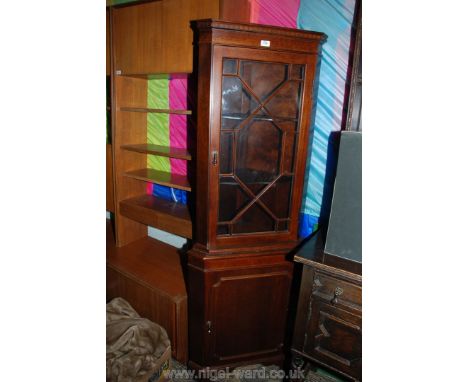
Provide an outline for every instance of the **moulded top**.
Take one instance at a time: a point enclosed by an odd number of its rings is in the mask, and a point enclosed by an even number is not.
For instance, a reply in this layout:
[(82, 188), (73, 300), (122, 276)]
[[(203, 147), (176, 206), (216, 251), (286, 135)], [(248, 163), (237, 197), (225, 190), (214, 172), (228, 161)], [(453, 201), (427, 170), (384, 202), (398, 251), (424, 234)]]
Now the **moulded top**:
[(325, 33), (313, 31), (308, 31), (299, 29), (265, 25), (250, 23), (238, 23), (221, 20), (211, 19), (203, 19), (201, 20), (193, 20), (191, 23), (193, 28), (202, 31), (212, 29), (220, 29), (234, 31), (238, 31), (256, 33), (275, 35), (283, 37), (290, 37), (311, 40), (318, 40), (319, 43), (324, 43), (328, 37)]

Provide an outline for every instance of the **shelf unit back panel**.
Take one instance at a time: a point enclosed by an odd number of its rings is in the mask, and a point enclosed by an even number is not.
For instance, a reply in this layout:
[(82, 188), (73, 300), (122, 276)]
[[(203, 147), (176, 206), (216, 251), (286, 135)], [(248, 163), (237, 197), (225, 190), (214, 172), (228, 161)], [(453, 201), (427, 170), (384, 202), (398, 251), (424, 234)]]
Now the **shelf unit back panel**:
[(110, 39), (110, 12), (108, 8), (106, 8), (106, 75), (109, 76), (111, 72), (111, 55), (110, 46), (111, 48)]
[(113, 12), (113, 42), (115, 58), (114, 65), (114, 70), (122, 70), (123, 73), (138, 73), (155, 72), (159, 70), (161, 65), (162, 51), (162, 23), (163, 17), (161, 0), (153, 2), (136, 5), (130, 5), (120, 8), (115, 8)]
[(192, 73), (193, 51), (193, 33), (190, 27), (190, 20), (210, 18), (221, 18), (227, 20), (241, 22), (249, 22), (250, 8), (248, 0), (162, 0), (134, 5), (129, 5), (115, 8), (113, 12), (113, 37), (115, 49), (115, 64), (114, 69), (125, 75), (135, 74), (166, 73)]

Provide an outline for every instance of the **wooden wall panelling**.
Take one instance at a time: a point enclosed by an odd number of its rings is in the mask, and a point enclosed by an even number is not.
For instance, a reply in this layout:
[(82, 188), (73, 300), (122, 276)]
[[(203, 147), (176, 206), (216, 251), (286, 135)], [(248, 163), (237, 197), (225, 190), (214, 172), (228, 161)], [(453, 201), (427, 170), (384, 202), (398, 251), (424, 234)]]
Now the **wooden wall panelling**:
[(145, 143), (147, 138), (147, 117), (146, 113), (140, 113), (120, 111), (118, 107), (122, 105), (131, 106), (146, 106), (147, 88), (147, 80), (140, 78), (135, 78), (120, 76), (115, 76), (115, 87), (116, 115), (113, 144), (114, 146), (114, 157), (116, 212), (116, 237), (118, 246), (122, 246), (147, 235), (147, 226), (127, 218), (120, 214), (120, 201), (133, 197), (145, 194), (146, 190), (146, 182), (134, 179), (124, 176), (124, 172), (128, 171), (146, 168), (146, 156), (138, 153), (122, 149), (120, 145), (129, 144)]
[(162, 44), (163, 72), (191, 72), (192, 68), (192, 54), (191, 50), (192, 46), (191, 32), (189, 26), (189, 22), (191, 14), (191, 8), (187, 4), (192, 4), (193, 0), (164, 0), (162, 3), (163, 9)]
[(115, 70), (121, 70), (123, 74), (179, 73), (192, 73), (193, 49), (193, 33), (190, 27), (190, 20), (212, 18), (216, 19), (220, 18), (231, 21), (248, 22), (250, 15), (250, 0), (163, 0), (134, 5), (115, 7), (113, 19), (115, 54)]
[[(239, 18), (242, 13), (240, 10), (246, 0), (238, 1), (236, 6), (231, 5), (232, 1), (212, 0), (163, 0), (163, 42), (164, 72), (184, 72), (188, 73), (192, 72), (193, 54), (193, 33), (190, 27), (190, 21), (200, 19), (225, 17), (229, 18), (231, 14), (235, 15), (234, 18)], [(224, 16), (220, 13), (224, 2), (231, 6), (224, 6)]]
[(107, 7), (106, 12), (106, 75), (110, 76), (111, 70), (111, 51), (110, 45), (111, 47), (110, 40), (110, 11)]
[(106, 211), (114, 212), (114, 206), (113, 177), (113, 173), (112, 148), (111, 144), (106, 144)]
[(234, 22), (245, 23), (250, 23), (250, 0), (220, 0), (220, 7), (219, 18), (223, 20)]
[(130, 5), (123, 7), (115, 8), (113, 18), (113, 41), (115, 52), (115, 70), (121, 70), (123, 74), (154, 73), (161, 72), (163, 57), (162, 43), (163, 7), (163, 1), (155, 1), (134, 6)]

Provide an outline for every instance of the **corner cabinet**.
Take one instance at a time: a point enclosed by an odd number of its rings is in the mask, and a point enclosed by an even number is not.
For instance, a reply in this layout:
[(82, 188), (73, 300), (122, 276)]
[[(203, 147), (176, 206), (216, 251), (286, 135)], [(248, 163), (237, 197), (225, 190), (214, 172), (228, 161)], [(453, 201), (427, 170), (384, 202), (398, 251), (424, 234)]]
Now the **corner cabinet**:
[(285, 257), (297, 244), (298, 220), (302, 198), (309, 132), (312, 117), (322, 44), (326, 38), (325, 34), (284, 28), (210, 20), (199, 20), (192, 23), (195, 34), (198, 74), (196, 180), (196, 215), (194, 244), (188, 255), (189, 318), (190, 364), (194, 368), (236, 366), (244, 363), (263, 362), (281, 363), (283, 359), (283, 342), (293, 265)]

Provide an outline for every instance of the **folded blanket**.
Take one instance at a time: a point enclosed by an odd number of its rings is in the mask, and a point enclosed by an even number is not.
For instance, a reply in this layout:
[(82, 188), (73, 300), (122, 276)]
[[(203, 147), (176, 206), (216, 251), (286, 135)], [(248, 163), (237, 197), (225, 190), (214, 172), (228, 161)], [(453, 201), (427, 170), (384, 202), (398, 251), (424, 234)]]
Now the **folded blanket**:
[(108, 381), (117, 382), (130, 382), (144, 375), (155, 367), (157, 361), (170, 345), (170, 341), (164, 328), (145, 318), (141, 318), (128, 302), (121, 298), (116, 298), (107, 304), (106, 309), (106, 373)]

